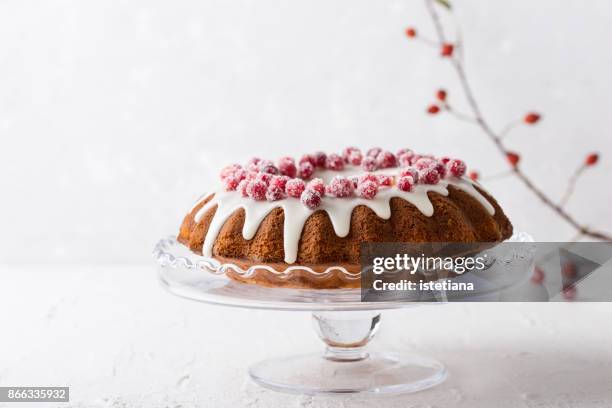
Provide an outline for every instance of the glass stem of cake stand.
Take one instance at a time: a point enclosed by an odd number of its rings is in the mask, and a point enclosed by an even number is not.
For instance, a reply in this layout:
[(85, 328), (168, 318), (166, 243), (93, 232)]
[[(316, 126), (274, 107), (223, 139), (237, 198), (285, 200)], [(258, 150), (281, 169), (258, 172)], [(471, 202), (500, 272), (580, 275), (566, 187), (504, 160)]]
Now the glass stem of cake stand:
[(368, 357), (366, 346), (378, 330), (381, 314), (379, 311), (345, 311), (341, 312), (314, 312), (312, 316), (315, 329), (320, 338), (327, 345), (324, 358), (334, 361), (357, 361), (362, 360)]

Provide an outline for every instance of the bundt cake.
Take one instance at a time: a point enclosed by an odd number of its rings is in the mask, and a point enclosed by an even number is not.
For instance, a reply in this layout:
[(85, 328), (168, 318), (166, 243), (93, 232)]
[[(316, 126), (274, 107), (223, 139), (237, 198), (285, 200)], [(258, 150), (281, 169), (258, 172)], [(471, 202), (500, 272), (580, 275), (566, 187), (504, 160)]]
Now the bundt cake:
[[(496, 243), (511, 237), (513, 227), (496, 201), (473, 180), (466, 176), (466, 165), (462, 160), (418, 154), (404, 148), (395, 154), (378, 148), (370, 149), (364, 156), (358, 148), (349, 147), (341, 155), (318, 153), (305, 155), (296, 163), (292, 158), (284, 157), (275, 165), (272, 161), (253, 158), (244, 166), (234, 164), (222, 169), (220, 187), (199, 199), (184, 219), (177, 239), (196, 253), (213, 258), (221, 264), (237, 266), (226, 270), (229, 277), (243, 282), (274, 286), (310, 288), (359, 287), (360, 244), (366, 242), (479, 242)], [(250, 270), (248, 274), (236, 272)]]

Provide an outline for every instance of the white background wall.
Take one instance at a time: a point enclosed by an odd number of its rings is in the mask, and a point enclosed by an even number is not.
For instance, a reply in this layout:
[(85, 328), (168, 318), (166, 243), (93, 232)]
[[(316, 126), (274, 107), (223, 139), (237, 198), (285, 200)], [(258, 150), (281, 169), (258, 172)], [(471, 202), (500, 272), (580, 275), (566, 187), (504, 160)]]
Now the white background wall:
[[(403, 147), (462, 157), (472, 166), (492, 175), (506, 168), (504, 162), (477, 130), (447, 117), (428, 117), (423, 112), (438, 85), (448, 89), (452, 99), (459, 94), (451, 69), (430, 49), (405, 39), (402, 31), (410, 24), (431, 37), (433, 32), (421, 1), (262, 1), (144, 0), (120, 1), (48, 0), (4, 0), (0, 6), (0, 263), (135, 263), (146, 262), (155, 239), (174, 232), (194, 199), (208, 188), (221, 164), (245, 160), (254, 154), (271, 157), (316, 150), (340, 150), (345, 145)], [(560, 197), (566, 178), (587, 152), (595, 149), (603, 153), (603, 163), (585, 175), (569, 208), (583, 221), (611, 231), (609, 176), (612, 170), (612, 145), (609, 128), (612, 99), (610, 39), (612, 35), (612, 3), (605, 1), (499, 1), (455, 0), (457, 17), (463, 28), (468, 70), (485, 111), (497, 127), (533, 108), (545, 113), (542, 125), (517, 131), (510, 144), (524, 155), (524, 167), (549, 194)], [(514, 179), (487, 182), (517, 227), (542, 240), (566, 240), (574, 234)]]

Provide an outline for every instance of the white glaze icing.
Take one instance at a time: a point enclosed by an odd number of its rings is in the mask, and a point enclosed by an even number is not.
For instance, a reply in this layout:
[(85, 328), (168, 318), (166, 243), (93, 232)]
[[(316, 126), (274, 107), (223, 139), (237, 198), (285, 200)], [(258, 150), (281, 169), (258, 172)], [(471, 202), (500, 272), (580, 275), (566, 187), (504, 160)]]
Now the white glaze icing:
[[(349, 235), (352, 210), (359, 205), (369, 206), (382, 220), (391, 218), (390, 199), (396, 196), (411, 203), (422, 213), (429, 217), (433, 215), (434, 209), (427, 193), (431, 191), (447, 197), (449, 184), (467, 193), (479, 201), (492, 216), (495, 211), (490, 202), (476, 190), (472, 181), (466, 178), (450, 178), (441, 180), (437, 185), (417, 184), (411, 192), (404, 192), (395, 187), (381, 188), (374, 199), (368, 200), (357, 197), (339, 198), (324, 196), (320, 207), (313, 211), (304, 206), (298, 199), (291, 198), (275, 201), (258, 201), (243, 197), (237, 192), (218, 191), (214, 193), (214, 197), (195, 214), (195, 221), (200, 222), (205, 213), (216, 205), (218, 206), (205, 237), (202, 250), (204, 256), (211, 257), (214, 243), (222, 227), (230, 216), (241, 207), (245, 212), (245, 220), (242, 232), (244, 239), (249, 240), (254, 237), (262, 221), (274, 208), (282, 208), (284, 212), (284, 244), (285, 262), (290, 264), (296, 262), (300, 237), (306, 220), (314, 211), (322, 210), (327, 212), (336, 234), (340, 237)], [(339, 172), (321, 171), (315, 176), (323, 178), (326, 182)], [(350, 176), (356, 174), (355, 169), (350, 168), (342, 172), (342, 175)], [(201, 197), (193, 208), (212, 195), (211, 193)], [(394, 169), (388, 171), (379, 171), (374, 173), (392, 173)]]

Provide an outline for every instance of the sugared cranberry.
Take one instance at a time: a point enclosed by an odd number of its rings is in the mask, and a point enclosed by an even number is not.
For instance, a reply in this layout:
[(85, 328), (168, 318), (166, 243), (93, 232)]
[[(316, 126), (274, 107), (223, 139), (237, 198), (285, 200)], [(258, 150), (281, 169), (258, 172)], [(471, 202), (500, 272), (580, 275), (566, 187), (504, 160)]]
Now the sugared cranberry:
[(478, 172), (476, 171), (470, 171), (468, 176), (471, 180), (476, 181), (478, 180), (480, 176)]
[(311, 178), (314, 172), (314, 166), (309, 162), (304, 162), (299, 165), (299, 167), (298, 176), (303, 179), (307, 179)]
[(235, 191), (238, 186), (240, 182), (235, 176), (231, 175), (230, 175), (226, 177), (225, 177), (223, 181), (225, 191)]
[(432, 159), (423, 157), (419, 159), (414, 163), (414, 167), (418, 170), (421, 170), (429, 168), (434, 167), (435, 163), (436, 162)]
[(324, 196), (325, 192), (325, 185), (323, 180), (319, 178), (315, 178), (308, 182), (307, 186), (305, 186), (309, 189), (313, 189), (318, 192), (321, 196)]
[(399, 166), (403, 167), (411, 165), (412, 160), (411, 160), (414, 155), (414, 154), (409, 152), (405, 152), (397, 156), (398, 158), (398, 162)]
[(461, 160), (456, 159), (452, 159), (446, 163), (446, 167), (449, 173), (453, 176), (458, 177), (462, 177), (466, 172), (466, 167), (465, 163)]
[(357, 180), (357, 183), (360, 184), (365, 182), (368, 181), (375, 183), (377, 186), (379, 183), (379, 177), (373, 174), (364, 174), (360, 176), (359, 176)]
[(303, 180), (299, 179), (292, 179), (288, 181), (287, 182), (285, 188), (286, 193), (291, 197), (297, 198), (301, 198), (300, 197), (302, 193), (305, 189), (305, 184)]
[(282, 175), (284, 176), (273, 176), (270, 181), (269, 186), (275, 186), (283, 190), (284, 191), (287, 181), (291, 179), (287, 176)]
[(256, 181), (249, 182), (247, 189), (248, 196), (257, 201), (265, 200), (267, 190), (267, 186), (264, 182), (255, 180)]
[(278, 168), (281, 174), (288, 177), (293, 178), (296, 176), (297, 172), (297, 167), (296, 167), (294, 159), (290, 157), (284, 157), (280, 159), (278, 164)]
[(352, 194), (354, 189), (353, 184), (348, 178), (341, 176), (335, 176), (330, 183), (326, 188), (326, 193), (332, 196), (340, 198), (347, 197)]
[(400, 173), (400, 177), (405, 177), (407, 176), (412, 177), (414, 185), (415, 184), (419, 182), (419, 174), (416, 168), (412, 167), (408, 167), (403, 169)]
[(378, 186), (377, 182), (367, 180), (361, 183), (359, 183), (356, 192), (359, 197), (366, 199), (373, 199), (376, 195), (378, 191)]
[(446, 176), (447, 172), (446, 166), (441, 162), (437, 160), (434, 160), (433, 166), (438, 172), (441, 178), (443, 178)]
[(400, 190), (408, 192), (411, 191), (414, 184), (414, 179), (410, 176), (404, 176), (400, 177), (397, 183), (397, 185)]
[(316, 163), (316, 167), (325, 168), (327, 156), (326, 153), (319, 151), (315, 153), (314, 154), (314, 155)]
[(349, 179), (353, 184), (353, 187), (356, 188), (357, 188), (359, 181), (359, 177), (357, 176), (350, 176)]
[(286, 195), (284, 190), (279, 187), (275, 185), (270, 185), (267, 190), (266, 193), (266, 199), (269, 201), (275, 201), (286, 198)]
[(303, 191), (300, 197), (301, 202), (307, 207), (312, 210), (316, 209), (320, 206), (322, 199), (320, 194), (316, 190), (312, 189), (307, 189)]
[(241, 194), (242, 197), (248, 197), (248, 186), (250, 183), (250, 181), (246, 179), (245, 179), (241, 181), (240, 181), (237, 187), (237, 191)]
[(393, 177), (388, 175), (378, 175), (378, 182), (379, 186), (383, 186), (387, 187), (392, 185), (393, 183)]
[(362, 161), (361, 166), (363, 170), (368, 171), (374, 171), (378, 169), (378, 163), (375, 157), (370, 156), (366, 156)]
[(257, 173), (257, 174), (254, 179), (254, 181), (258, 181), (262, 182), (266, 184), (266, 186), (270, 184), (271, 181), (273, 176), (269, 173)]
[(317, 164), (317, 160), (315, 156), (310, 154), (304, 154), (300, 159), (298, 164), (301, 164), (305, 162), (309, 162), (314, 168)]
[(451, 159), (452, 158), (445, 156), (441, 156), (443, 157), (439, 157), (437, 160), (441, 162), (446, 165)]
[(234, 177), (235, 177), (240, 181), (241, 181), (246, 178), (246, 177), (248, 173), (245, 169), (241, 168), (240, 168), (233, 173)]
[(438, 171), (434, 168), (433, 167), (425, 169), (419, 171), (419, 181), (420, 183), (429, 184), (437, 184), (440, 180), (440, 175)]
[(363, 160), (363, 156), (361, 152), (359, 151), (355, 151), (351, 152), (348, 159), (348, 163), (355, 166), (359, 166)]
[(376, 158), (381, 151), (382, 153), (382, 149), (379, 147), (372, 147), (374, 148), (370, 148), (366, 153), (366, 156)]
[(376, 158), (379, 168), (389, 168), (397, 166), (397, 161), (395, 155), (392, 153), (388, 151), (383, 151), (378, 154)]
[(278, 174), (279, 172), (278, 168), (270, 161), (268, 160), (263, 160), (258, 163), (258, 168), (260, 172), (265, 173), (273, 174)]
[(349, 163), (349, 159), (351, 154), (354, 152), (359, 152), (360, 154), (360, 150), (356, 147), (351, 147), (346, 147), (342, 152), (342, 156), (346, 163)]
[(255, 180), (259, 173), (260, 172), (254, 171), (248, 171), (246, 176), (245, 179), (249, 181), (251, 181)]
[(247, 162), (246, 169), (250, 171), (258, 171), (259, 167), (258, 166), (261, 159), (257, 157), (253, 157)]
[(327, 169), (339, 171), (344, 169), (344, 161), (342, 157), (336, 154), (331, 154), (327, 156), (326, 161), (326, 167)]
[(238, 164), (233, 164), (226, 166), (221, 170), (220, 175), (221, 180), (223, 180), (227, 177), (235, 174), (238, 170), (242, 169), (242, 167)]

